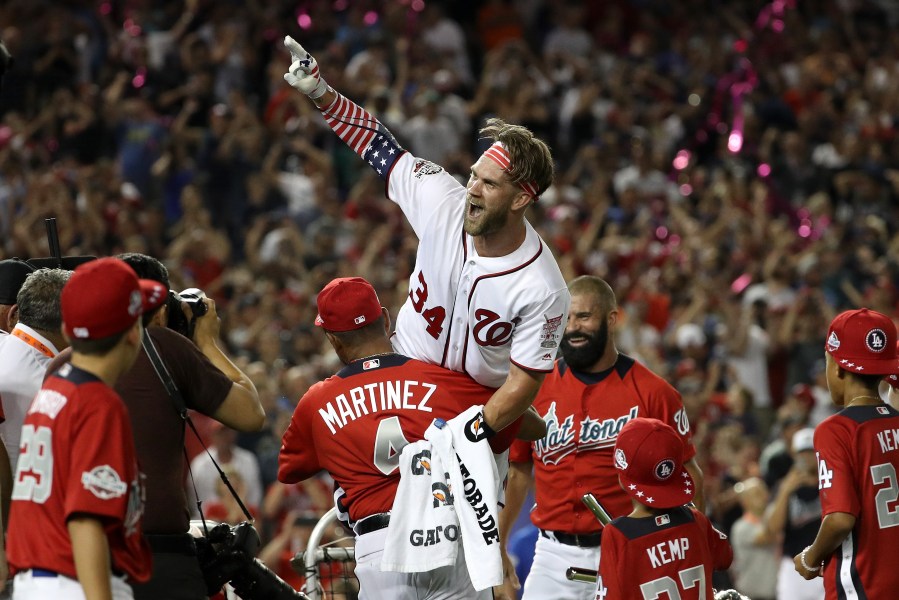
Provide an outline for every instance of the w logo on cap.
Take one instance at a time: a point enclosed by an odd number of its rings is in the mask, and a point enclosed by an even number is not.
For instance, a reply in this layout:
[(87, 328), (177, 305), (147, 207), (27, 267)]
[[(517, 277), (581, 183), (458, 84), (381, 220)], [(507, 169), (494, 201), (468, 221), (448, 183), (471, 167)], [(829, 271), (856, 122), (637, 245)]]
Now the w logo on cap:
[(841, 343), (838, 337), (835, 332), (831, 332), (829, 337), (827, 341), (827, 346), (829, 351), (834, 351), (840, 348)]

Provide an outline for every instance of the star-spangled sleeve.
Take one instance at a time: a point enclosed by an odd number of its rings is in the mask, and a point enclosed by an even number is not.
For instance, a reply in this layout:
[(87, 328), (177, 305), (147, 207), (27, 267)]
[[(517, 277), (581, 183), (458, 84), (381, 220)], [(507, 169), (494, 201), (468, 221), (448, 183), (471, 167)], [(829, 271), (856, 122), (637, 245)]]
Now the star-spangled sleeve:
[(853, 437), (849, 425), (853, 422), (838, 415), (827, 419), (818, 425), (814, 434), (814, 443), (818, 464), (820, 498), (823, 516), (837, 512), (847, 513), (858, 516), (860, 509), (860, 497), (856, 488), (852, 468), (852, 447)]
[(338, 136), (342, 140), (356, 153), (365, 160), (378, 176), (386, 181), (395, 161), (405, 152), (388, 129), (370, 113), (338, 92), (336, 99), (327, 107), (320, 109), (326, 122)]

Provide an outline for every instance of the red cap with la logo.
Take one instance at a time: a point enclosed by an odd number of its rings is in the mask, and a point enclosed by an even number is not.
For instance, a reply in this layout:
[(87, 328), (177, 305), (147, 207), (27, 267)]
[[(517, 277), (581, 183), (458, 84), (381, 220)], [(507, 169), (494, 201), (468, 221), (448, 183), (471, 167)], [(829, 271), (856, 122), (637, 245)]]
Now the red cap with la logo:
[(897, 330), (891, 319), (884, 314), (865, 308), (843, 312), (834, 319), (830, 326), (825, 346), (826, 350), (843, 370), (861, 374), (882, 375), (894, 375), (899, 373), (899, 358), (897, 358)]
[(624, 425), (618, 435), (614, 452), (614, 464), (619, 473), (619, 479), (625, 491), (634, 499), (646, 506), (665, 509), (683, 505), (691, 501), (696, 491), (692, 476), (683, 468), (684, 442), (672, 427), (659, 420), (650, 418), (636, 418)]

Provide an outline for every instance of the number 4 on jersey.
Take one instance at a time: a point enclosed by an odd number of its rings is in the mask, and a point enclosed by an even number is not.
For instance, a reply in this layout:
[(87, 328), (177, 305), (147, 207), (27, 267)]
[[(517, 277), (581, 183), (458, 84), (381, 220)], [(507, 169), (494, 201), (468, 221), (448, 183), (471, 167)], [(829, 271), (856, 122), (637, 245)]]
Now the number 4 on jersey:
[(388, 475), (398, 468), (400, 454), (403, 448), (409, 443), (403, 433), (399, 417), (393, 416), (379, 421), (374, 444), (373, 463), (384, 475)]
[(428, 287), (423, 272), (419, 271), (418, 276), (419, 283), (422, 284), (418, 288), (409, 292), (409, 298), (411, 299), (413, 308), (423, 317), (428, 324), (425, 331), (434, 339), (438, 339), (443, 330), (443, 325), (446, 315), (445, 307), (439, 306), (435, 306), (428, 308), (423, 307), (428, 297)]

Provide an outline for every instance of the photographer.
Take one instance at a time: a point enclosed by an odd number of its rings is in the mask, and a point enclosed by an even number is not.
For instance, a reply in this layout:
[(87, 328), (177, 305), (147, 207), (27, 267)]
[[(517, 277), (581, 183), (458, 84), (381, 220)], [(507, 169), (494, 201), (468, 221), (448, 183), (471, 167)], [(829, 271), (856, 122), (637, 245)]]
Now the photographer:
[[(135, 600), (196, 600), (206, 598), (206, 588), (198, 561), (188, 559), (197, 555), (194, 540), (187, 532), (189, 524), (188, 506), (184, 488), (185, 474), (183, 453), (185, 426), (146, 353), (142, 351), (131, 369), (119, 381), (116, 388), (128, 407), (134, 430), (136, 449), (142, 469), (146, 475), (146, 503), (142, 527), (153, 553), (153, 570), (150, 582), (134, 587)], [(189, 408), (205, 414), (230, 427), (242, 431), (257, 431), (264, 425), (264, 414), (255, 386), (218, 346), (219, 322), (213, 300), (203, 298), (208, 312), (196, 318), (191, 340), (169, 329), (171, 302), (144, 316), (147, 332)], [(130, 253), (119, 256), (143, 278), (155, 280), (169, 287), (168, 271), (160, 261), (142, 254)], [(192, 314), (188, 307), (182, 306), (186, 315)]]

